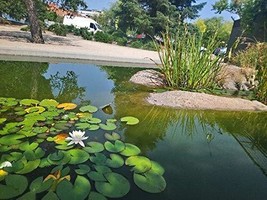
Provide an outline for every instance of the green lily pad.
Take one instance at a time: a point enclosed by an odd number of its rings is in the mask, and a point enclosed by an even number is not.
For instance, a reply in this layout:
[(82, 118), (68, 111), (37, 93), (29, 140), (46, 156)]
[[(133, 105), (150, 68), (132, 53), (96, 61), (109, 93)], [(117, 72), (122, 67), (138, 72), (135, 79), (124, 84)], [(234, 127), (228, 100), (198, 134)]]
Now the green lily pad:
[(50, 191), (40, 200), (59, 200), (57, 196), (54, 192)]
[(55, 148), (59, 150), (68, 150), (73, 148), (75, 146), (73, 145), (69, 145), (66, 143), (64, 144), (56, 145)]
[(93, 131), (95, 131), (99, 129), (100, 128), (99, 125), (93, 124), (91, 124), (88, 130)]
[(8, 119), (5, 118), (0, 118), (0, 124), (2, 124)]
[(107, 180), (106, 179), (102, 173), (94, 171), (90, 171), (87, 175), (90, 179), (90, 180), (103, 182)]
[(104, 154), (100, 153), (95, 153), (95, 156), (91, 156), (90, 159), (90, 161), (98, 165), (105, 165), (106, 163), (107, 158), (106, 157)]
[(91, 170), (90, 166), (86, 165), (78, 165), (79, 169), (76, 169), (75, 172), (80, 175), (83, 175), (89, 173)]
[(111, 131), (115, 130), (117, 128), (116, 124), (115, 124), (111, 122), (107, 122), (106, 124), (99, 124), (99, 125), (102, 130)]
[(97, 118), (92, 118), (87, 121), (92, 124), (97, 124), (101, 123), (101, 119)]
[(78, 123), (74, 125), (76, 126), (76, 128), (80, 130), (85, 130), (89, 128), (90, 128), (90, 124), (88, 123)]
[(45, 99), (41, 101), (39, 105), (45, 107), (55, 107), (59, 104), (56, 100), (50, 99)]
[(0, 184), (0, 199), (11, 199), (16, 197), (20, 195), (26, 190), (28, 186), (28, 182), (26, 177), (19, 175), (8, 175), (7, 177), (6, 175), (5, 181), (6, 185)]
[(32, 182), (30, 186), (30, 190), (35, 193), (39, 193), (43, 192), (47, 190), (51, 187), (53, 181), (52, 179), (46, 180), (48, 181), (43, 182), (43, 177), (39, 177), (37, 178)]
[(0, 138), (0, 144), (9, 146), (12, 145), (20, 144), (23, 141), (19, 140), (26, 137), (24, 135), (16, 134), (10, 134), (12, 135), (7, 135)]
[[(71, 157), (68, 153), (63, 151), (58, 151), (61, 153), (56, 153), (50, 154), (47, 158), (47, 159), (49, 163), (54, 165), (58, 165), (63, 164), (61, 165), (68, 163), (70, 161)], [(63, 152), (63, 156), (62, 158), (62, 154)], [(62, 159), (59, 159), (60, 158)]]
[(109, 167), (102, 165), (93, 165), (93, 166), (96, 170), (98, 172), (104, 174), (105, 173), (112, 172), (112, 171)]
[(47, 119), (51, 120), (55, 117), (59, 116), (61, 114), (59, 112), (53, 111), (46, 111), (40, 114)]
[(78, 106), (76, 104), (72, 103), (60, 103), (62, 104), (58, 104), (57, 107), (57, 108), (61, 109), (62, 108), (65, 110), (72, 110), (76, 108)]
[(40, 159), (32, 160), (33, 161), (28, 161), (25, 159), (26, 160), (22, 159), (24, 160), (22, 161), (24, 165), (23, 169), (20, 170), (15, 173), (20, 174), (25, 174), (29, 173), (33, 171), (37, 168), (38, 168), (39, 165), (41, 161)]
[(72, 149), (66, 152), (70, 155), (71, 160), (70, 158), (69, 164), (80, 164), (85, 162), (90, 158), (89, 154), (85, 151), (80, 149)]
[(118, 140), (116, 140), (114, 144), (109, 141), (106, 141), (104, 144), (105, 147), (107, 151), (111, 152), (112, 153), (117, 153), (123, 151), (125, 149), (125, 145), (122, 141)]
[(67, 199), (74, 200), (72, 199), (79, 200), (83, 200), (87, 197), (90, 192), (91, 188), (91, 184), (90, 183), (87, 179), (82, 176), (80, 176), (78, 175), (73, 186), (70, 181), (65, 180), (61, 181), (58, 185), (56, 191), (57, 194), (60, 199), (69, 200)]
[(38, 146), (39, 144), (34, 142), (30, 144), (27, 140), (26, 142), (24, 142), (19, 145), (19, 149), (22, 151), (31, 150), (35, 150)]
[(34, 127), (32, 131), (39, 134), (46, 133), (48, 130), (48, 128), (46, 127)]
[(152, 168), (152, 164), (150, 160), (147, 158), (143, 156), (132, 156), (127, 159), (126, 158), (125, 164), (129, 166), (133, 166), (133, 169), (132, 170), (137, 173), (144, 173), (148, 171)]
[(130, 189), (130, 185), (127, 179), (121, 175), (116, 173), (111, 172), (109, 173), (105, 173), (104, 175), (107, 181), (105, 182), (96, 182), (95, 185), (97, 191), (107, 197), (112, 198), (119, 198), (124, 196), (128, 193)]
[(34, 105), (38, 105), (39, 103), (39, 101), (34, 99), (24, 99), (19, 102), (21, 105), (29, 106)]
[(96, 192), (90, 192), (88, 200), (107, 200), (107, 198), (101, 194)]
[(166, 182), (164, 178), (160, 175), (158, 174), (152, 173), (146, 172), (148, 173), (140, 174), (134, 173), (134, 181), (137, 186), (141, 189), (147, 192), (152, 193), (159, 193), (163, 191), (166, 187)]
[(137, 118), (130, 116), (126, 116), (128, 117), (123, 117), (121, 118), (121, 122), (126, 122), (127, 125), (135, 125), (139, 123), (139, 120)]
[(98, 108), (94, 106), (88, 105), (86, 106), (84, 106), (79, 109), (81, 112), (88, 112), (93, 113), (98, 111)]
[(31, 191), (29, 192), (28, 192), (24, 194), (16, 200), (30, 200), (28, 199), (35, 200), (36, 198), (36, 193), (35, 193)]
[(139, 154), (140, 154), (141, 150), (136, 146), (132, 144), (128, 143), (125, 143), (125, 149), (119, 153), (121, 154), (121, 155), (129, 157), (130, 156), (135, 156)]
[(104, 135), (106, 139), (112, 141), (119, 140), (121, 138), (119, 134), (114, 132), (112, 134), (106, 133), (104, 134), (106, 135)]
[(106, 163), (109, 167), (114, 168), (118, 168), (123, 166), (124, 164), (124, 160), (120, 155), (114, 154), (110, 154), (110, 159), (107, 159)]
[(154, 173), (155, 173), (162, 176), (165, 172), (164, 168), (158, 163), (154, 161), (151, 161), (152, 165), (151, 170), (150, 168), (149, 172)]
[(89, 153), (98, 153), (103, 151), (104, 149), (104, 147), (102, 143), (91, 141), (93, 142), (88, 142), (86, 147), (85, 147), (82, 149)]
[(39, 165), (39, 168), (43, 168), (48, 167), (52, 165), (48, 160), (47, 158), (43, 158), (42, 160), (41, 158), (41, 161)]

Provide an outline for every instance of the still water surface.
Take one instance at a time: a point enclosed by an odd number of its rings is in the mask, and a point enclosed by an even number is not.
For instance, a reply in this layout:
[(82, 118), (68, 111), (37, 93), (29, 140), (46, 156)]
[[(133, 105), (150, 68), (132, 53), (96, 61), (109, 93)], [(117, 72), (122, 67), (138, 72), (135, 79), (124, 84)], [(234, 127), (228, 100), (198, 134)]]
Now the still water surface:
[(188, 111), (157, 107), (146, 104), (143, 99), (147, 94), (148, 89), (129, 83), (129, 78), (140, 69), (108, 67), (104, 67), (87, 64), (57, 63), (58, 64), (22, 62), (10, 62), (0, 61), (0, 97), (31, 98), (40, 100), (48, 98), (55, 99), (59, 102), (72, 102), (79, 105), (88, 102), (98, 107), (111, 103), (114, 112), (110, 115), (98, 112), (97, 116), (103, 118), (118, 118), (129, 115), (136, 117), (140, 120), (140, 124), (130, 127), (122, 127), (117, 132), (121, 134), (125, 142), (134, 144), (142, 150), (142, 154), (159, 163), (164, 167), (165, 171), (164, 177), (168, 186), (162, 193), (150, 194), (142, 191), (131, 181), (131, 191), (121, 199), (144, 200), (153, 199), (174, 200), (179, 199), (183, 200), (196, 199), (210, 200), (219, 199), (225, 200), (232, 199), (262, 200), (267, 198), (267, 113), (249, 112), (197, 111)]

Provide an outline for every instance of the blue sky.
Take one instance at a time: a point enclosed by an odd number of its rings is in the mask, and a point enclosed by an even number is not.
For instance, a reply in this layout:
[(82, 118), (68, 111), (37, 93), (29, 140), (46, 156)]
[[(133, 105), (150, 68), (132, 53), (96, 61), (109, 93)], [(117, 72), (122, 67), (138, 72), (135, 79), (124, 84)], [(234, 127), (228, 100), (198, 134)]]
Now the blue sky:
[[(224, 12), (220, 15), (218, 14), (216, 15), (214, 11), (211, 11), (212, 7), (212, 3), (213, 4), (218, 0), (207, 0), (209, 1), (202, 0), (198, 0), (197, 3), (203, 2), (207, 2), (206, 6), (204, 7), (200, 13), (199, 13), (201, 18), (210, 18), (214, 16), (218, 16), (223, 16), (225, 20), (231, 20), (231, 16), (235, 18), (233, 19), (238, 19), (238, 16), (227, 12)], [(108, 9), (112, 3), (113, 3), (117, 0), (84, 0), (87, 2), (88, 8), (89, 9), (98, 9), (96, 10)]]

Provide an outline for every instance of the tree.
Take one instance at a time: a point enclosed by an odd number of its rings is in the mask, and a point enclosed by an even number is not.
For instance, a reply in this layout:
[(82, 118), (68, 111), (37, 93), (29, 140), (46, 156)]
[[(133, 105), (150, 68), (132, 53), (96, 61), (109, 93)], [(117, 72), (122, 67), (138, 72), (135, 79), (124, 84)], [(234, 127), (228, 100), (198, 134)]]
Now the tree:
[(255, 24), (254, 22), (261, 26), (257, 28), (259, 28), (266, 29), (267, 9), (267, 1), (265, 0), (231, 0), (228, 4), (228, 0), (219, 0), (213, 5), (213, 9), (216, 10), (217, 13), (221, 13), (222, 11), (226, 11), (237, 14), (240, 16), (243, 28), (245, 28), (250, 31), (252, 31)]
[[(42, 32), (40, 25), (40, 16), (43, 16), (43, 13), (48, 11), (45, 9), (46, 5), (48, 2), (48, 0), (7, 0), (0, 0), (0, 14), (7, 14), (15, 19), (19, 20), (25, 18), (27, 18), (29, 22), (32, 39), (32, 42), (37, 43), (44, 43)], [(87, 6), (84, 0), (60, 0), (60, 6), (61, 8), (68, 9), (75, 11), (77, 10), (79, 6), (86, 8)], [(54, 2), (58, 3), (59, 1), (59, 0), (50, 0), (49, 2)]]
[(115, 23), (123, 32), (132, 31), (138, 33), (146, 33), (152, 35), (159, 34), (166, 31), (167, 26), (173, 33), (177, 28), (179, 23), (184, 21), (186, 18), (195, 19), (199, 10), (205, 5), (205, 3), (195, 4), (195, 0), (156, 0), (118, 0), (112, 7), (110, 10), (104, 13), (113, 17), (109, 19)]

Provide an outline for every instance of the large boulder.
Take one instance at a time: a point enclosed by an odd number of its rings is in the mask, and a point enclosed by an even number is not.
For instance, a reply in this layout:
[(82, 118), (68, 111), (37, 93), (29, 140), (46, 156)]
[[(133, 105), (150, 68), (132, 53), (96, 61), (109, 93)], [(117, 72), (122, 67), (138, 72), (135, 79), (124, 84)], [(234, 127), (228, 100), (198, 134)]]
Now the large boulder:
[(142, 70), (133, 75), (130, 79), (131, 82), (138, 84), (144, 85), (150, 87), (161, 87), (166, 85), (166, 83), (164, 75), (159, 72), (155, 70)]

